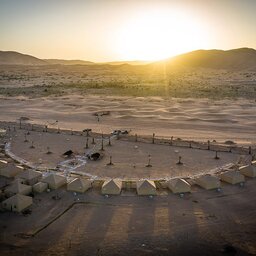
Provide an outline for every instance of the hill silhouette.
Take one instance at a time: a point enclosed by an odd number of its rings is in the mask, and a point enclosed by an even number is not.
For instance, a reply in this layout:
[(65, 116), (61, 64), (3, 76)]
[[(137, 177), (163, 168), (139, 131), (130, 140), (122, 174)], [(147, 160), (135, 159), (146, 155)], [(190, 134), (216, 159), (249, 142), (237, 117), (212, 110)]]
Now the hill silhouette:
[(247, 69), (256, 70), (256, 50), (249, 48), (238, 48), (240, 49), (226, 50), (228, 51), (218, 50), (200, 50), (194, 51), (177, 56), (167, 60), (167, 64), (171, 66), (180, 67), (187, 67), (198, 68), (196, 67), (204, 68), (221, 69), (236, 70), (240, 69), (241, 70)]
[(238, 48), (240, 49), (226, 50), (228, 51), (220, 50), (198, 50), (179, 55), (168, 59), (163, 61), (153, 62), (149, 64), (149, 62), (137, 61), (128, 61), (97, 63), (81, 60), (73, 60), (51, 59), (40, 59), (33, 56), (20, 53), (12, 51), (0, 51), (0, 65), (70, 65), (112, 65), (110, 66), (128, 65), (132, 66), (139, 65), (147, 67), (148, 66), (165, 64), (169, 68), (207, 68), (216, 69), (239, 70), (256, 70), (256, 50), (249, 48)]
[(47, 65), (47, 61), (46, 63), (45, 61), (30, 55), (28, 55), (13, 51), (0, 51), (0, 65)]

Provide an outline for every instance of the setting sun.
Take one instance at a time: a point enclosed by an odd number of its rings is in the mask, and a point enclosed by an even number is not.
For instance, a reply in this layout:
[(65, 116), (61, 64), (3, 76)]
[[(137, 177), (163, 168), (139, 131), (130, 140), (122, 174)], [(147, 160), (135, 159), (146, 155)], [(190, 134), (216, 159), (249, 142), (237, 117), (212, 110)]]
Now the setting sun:
[(159, 10), (153, 10), (131, 18), (130, 21), (120, 28), (118, 44), (119, 53), (121, 58), (130, 60), (134, 59), (147, 60), (159, 60), (200, 47), (200, 45), (205, 45), (207, 40), (209, 39), (202, 25), (193, 18), (176, 10), (167, 10), (161, 9)]

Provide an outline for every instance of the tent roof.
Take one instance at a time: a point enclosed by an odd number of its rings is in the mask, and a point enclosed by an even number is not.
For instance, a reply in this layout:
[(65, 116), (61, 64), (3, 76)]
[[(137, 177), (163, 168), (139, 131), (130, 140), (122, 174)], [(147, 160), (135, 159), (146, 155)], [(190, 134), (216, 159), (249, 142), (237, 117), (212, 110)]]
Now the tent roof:
[(6, 191), (9, 192), (17, 193), (21, 193), (28, 188), (31, 187), (31, 186), (20, 183), (18, 182), (19, 181), (15, 182), (11, 185), (6, 188)]
[(238, 171), (231, 170), (231, 171), (224, 172), (220, 175), (223, 176), (224, 176), (232, 178), (244, 176)]
[(45, 183), (47, 186), (47, 183), (43, 182), (38, 182), (32, 186), (35, 187), (41, 188), (45, 186)]
[(150, 180), (140, 180), (142, 181), (137, 181), (137, 188), (146, 187), (152, 187), (156, 188), (154, 181)]
[(23, 169), (22, 167), (18, 167), (18, 166), (12, 163), (10, 163), (6, 164), (2, 169), (1, 167), (1, 172), (17, 173), (22, 171)]
[(220, 180), (216, 177), (209, 175), (203, 175), (196, 179), (197, 181), (206, 182), (215, 182)]
[(238, 176), (242, 176), (242, 175), (239, 171), (233, 170), (229, 170), (231, 171), (227, 171), (221, 174), (221, 176), (224, 176), (232, 178)]
[(75, 179), (69, 182), (68, 185), (72, 185), (70, 184), (77, 186), (82, 187), (87, 185), (87, 183), (91, 183), (91, 181), (89, 180), (87, 180), (79, 178), (75, 178)]
[(170, 183), (174, 186), (177, 186), (185, 184), (189, 186), (191, 185), (185, 180), (180, 178), (174, 178), (176, 179), (172, 179), (168, 182)]
[(66, 178), (63, 176), (55, 174), (51, 174), (49, 175), (43, 179), (43, 182), (47, 182), (55, 184), (59, 184), (57, 183), (64, 180), (66, 181)]
[(114, 187), (122, 188), (122, 181), (117, 179), (109, 179), (111, 180), (106, 180), (103, 185), (103, 187), (111, 187), (116, 186)]
[(17, 194), (9, 198), (2, 202), (5, 203), (14, 204), (19, 205), (23, 205), (21, 204), (25, 203), (31, 202), (32, 205), (32, 199), (31, 197), (19, 194)]
[(29, 169), (25, 171), (20, 174), (19, 177), (24, 179), (28, 179), (28, 180), (42, 176), (41, 172), (35, 171), (31, 169)]

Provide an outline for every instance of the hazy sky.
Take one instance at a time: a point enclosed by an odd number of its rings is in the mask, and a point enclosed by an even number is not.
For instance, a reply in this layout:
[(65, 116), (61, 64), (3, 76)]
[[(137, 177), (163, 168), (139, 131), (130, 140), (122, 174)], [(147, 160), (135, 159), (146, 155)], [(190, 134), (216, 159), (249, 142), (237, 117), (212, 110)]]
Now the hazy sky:
[(154, 0), (60, 0), (0, 0), (0, 50), (13, 50), (43, 58), (81, 59), (95, 61), (127, 60), (144, 59), (160, 59), (196, 49), (229, 49), (243, 47), (249, 47), (256, 48), (256, 0)]

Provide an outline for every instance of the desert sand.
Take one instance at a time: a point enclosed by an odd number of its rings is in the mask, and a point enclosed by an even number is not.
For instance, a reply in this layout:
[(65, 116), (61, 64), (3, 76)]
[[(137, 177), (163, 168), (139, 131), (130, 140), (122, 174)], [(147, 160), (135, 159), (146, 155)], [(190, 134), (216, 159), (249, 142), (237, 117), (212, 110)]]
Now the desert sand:
[[(26, 138), (29, 142), (24, 142), (24, 134), (26, 130), (21, 130), (17, 128), (16, 132), (13, 132), (10, 147), (11, 152), (17, 156), (25, 160), (34, 166), (47, 169), (55, 169), (56, 166), (65, 167), (66, 160), (62, 154), (71, 149), (78, 157), (82, 157), (93, 152), (100, 152), (104, 155), (103, 159), (97, 161), (83, 160), (76, 163), (82, 166), (68, 166), (63, 169), (75, 173), (81, 174), (88, 178), (99, 179), (117, 178), (125, 180), (152, 179), (156, 180), (169, 179), (175, 177), (190, 177), (210, 172), (216, 172), (228, 165), (237, 163), (241, 158), (248, 159), (248, 154), (239, 152), (230, 153), (228, 148), (224, 149), (227, 152), (218, 152), (219, 159), (215, 160), (215, 150), (205, 150), (193, 148), (176, 146), (154, 144), (150, 143), (135, 142), (134, 139), (127, 141), (121, 138), (118, 140), (114, 137), (111, 138), (111, 146), (109, 146), (109, 140), (107, 135), (105, 135), (104, 142), (104, 152), (101, 151), (101, 135), (95, 137), (95, 144), (92, 144), (92, 137), (88, 137), (88, 149), (85, 148), (87, 139), (85, 136), (60, 133), (60, 134), (46, 132), (30, 131)], [(148, 163), (148, 155), (151, 155), (151, 163), (152, 167), (145, 167)], [(184, 165), (177, 165), (179, 155)], [(113, 165), (108, 165), (111, 155)], [(219, 147), (215, 145), (211, 145), (212, 149)], [(47, 154), (49, 149), (52, 154)], [(32, 140), (34, 148), (31, 148)]]
[[(17, 121), (22, 116), (28, 117), (30, 122), (45, 124), (49, 125), (54, 124), (57, 128), (56, 120), (58, 120), (59, 127), (77, 130), (81, 130), (86, 128), (90, 128), (99, 133), (103, 132), (108, 133), (116, 129), (124, 129), (131, 130), (132, 134), (151, 135), (155, 133), (156, 135), (170, 138), (172, 136), (184, 139), (202, 140), (206, 141), (211, 140), (223, 141), (230, 140), (240, 143), (248, 144), (256, 142), (255, 134), (256, 120), (256, 106), (254, 101), (245, 99), (212, 101), (207, 99), (166, 99), (159, 97), (118, 97), (95, 95), (69, 95), (61, 97), (53, 97), (30, 99), (21, 96), (17, 98), (1, 98), (0, 112), (2, 121)], [(97, 118), (94, 114), (103, 111), (109, 111), (109, 115), (100, 117), (99, 123)]]

